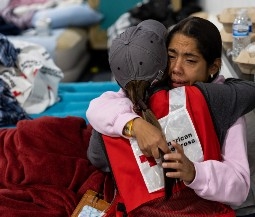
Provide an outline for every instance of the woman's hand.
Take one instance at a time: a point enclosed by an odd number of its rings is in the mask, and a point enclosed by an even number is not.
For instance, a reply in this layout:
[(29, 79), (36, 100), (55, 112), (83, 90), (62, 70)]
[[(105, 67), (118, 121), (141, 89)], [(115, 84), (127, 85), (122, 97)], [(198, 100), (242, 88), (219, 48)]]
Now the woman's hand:
[(166, 162), (162, 163), (162, 167), (167, 169), (168, 168), (174, 169), (177, 171), (173, 172), (167, 172), (166, 175), (167, 177), (174, 178), (178, 178), (184, 181), (185, 182), (190, 183), (194, 180), (196, 172), (195, 169), (193, 162), (189, 160), (185, 154), (182, 146), (175, 142), (171, 142), (172, 146), (174, 147), (176, 151), (174, 152), (168, 153), (164, 155), (164, 159), (170, 162)]
[(155, 158), (159, 158), (160, 156), (159, 152), (159, 148), (165, 153), (167, 153), (171, 151), (168, 147), (167, 143), (163, 134), (159, 129), (148, 122), (141, 118), (136, 118), (133, 123), (133, 132), (136, 139), (137, 139), (138, 145), (143, 154), (148, 157), (152, 156)]

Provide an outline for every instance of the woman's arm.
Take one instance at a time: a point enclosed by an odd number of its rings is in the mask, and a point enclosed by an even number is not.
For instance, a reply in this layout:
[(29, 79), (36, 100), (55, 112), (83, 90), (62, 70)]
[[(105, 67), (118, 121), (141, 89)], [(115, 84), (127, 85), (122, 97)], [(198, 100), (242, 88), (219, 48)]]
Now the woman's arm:
[(225, 137), (226, 133), (231, 126), (235, 123), (238, 118), (244, 115), (249, 112), (255, 108), (255, 82), (238, 79), (230, 78), (223, 83), (225, 84), (205, 83), (199, 82), (194, 85), (199, 88), (203, 94), (206, 100), (214, 123), (215, 129), (219, 138), (221, 145), (225, 141)]
[(245, 123), (244, 118), (239, 118), (233, 126), (228, 130), (222, 149), (222, 162), (210, 160), (207, 161), (194, 163), (196, 171), (196, 176), (192, 183), (188, 185), (190, 188), (194, 189), (197, 194), (203, 198), (210, 200), (217, 201), (231, 205), (238, 205), (242, 204), (245, 200), (248, 194), (250, 185), (250, 173), (247, 155), (246, 127)]
[(106, 135), (115, 137), (120, 136), (124, 136), (122, 133), (124, 127), (129, 120), (135, 119), (133, 123), (133, 133), (137, 140), (140, 148), (143, 153), (147, 156), (152, 156), (155, 158), (159, 158), (158, 148), (160, 148), (163, 152), (167, 153), (168, 149), (165, 139), (161, 131), (157, 128), (143, 119), (138, 116), (133, 110), (133, 105), (131, 101), (127, 98), (123, 90), (121, 88), (118, 92), (114, 92), (110, 91), (103, 93), (100, 97), (96, 98), (91, 101), (86, 113), (87, 118), (89, 122), (95, 130), (101, 133)]
[(118, 92), (108, 91), (104, 93), (99, 97), (92, 100), (86, 112), (86, 115), (89, 122), (93, 127), (97, 131), (103, 134), (116, 137), (117, 136), (123, 136), (122, 131), (126, 123), (134, 118), (139, 117), (133, 110), (133, 105), (131, 101), (127, 98), (123, 90), (121, 88)]

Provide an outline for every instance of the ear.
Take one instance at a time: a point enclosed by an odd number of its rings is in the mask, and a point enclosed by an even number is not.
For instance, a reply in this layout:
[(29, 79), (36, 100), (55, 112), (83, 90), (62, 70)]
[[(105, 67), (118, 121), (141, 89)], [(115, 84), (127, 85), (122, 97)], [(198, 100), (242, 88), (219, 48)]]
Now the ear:
[(220, 71), (222, 63), (221, 60), (221, 58), (217, 58), (217, 60), (216, 58), (214, 62), (209, 68), (209, 74), (212, 75), (213, 75)]

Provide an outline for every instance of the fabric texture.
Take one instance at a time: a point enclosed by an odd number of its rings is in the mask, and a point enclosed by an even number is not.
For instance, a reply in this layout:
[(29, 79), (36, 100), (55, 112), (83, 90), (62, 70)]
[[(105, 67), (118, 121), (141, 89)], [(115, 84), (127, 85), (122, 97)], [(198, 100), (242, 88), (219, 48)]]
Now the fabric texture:
[(58, 87), (59, 83), (63, 77), (63, 73), (61, 69), (56, 65), (45, 48), (37, 44), (32, 43), (18, 40), (11, 41), (16, 49), (20, 49), (20, 53), (18, 54), (16, 63), (16, 67), (10, 68), (4, 68), (0, 66), (0, 78), (5, 81), (8, 85), (12, 94), (14, 95), (19, 103), (25, 111), (29, 114), (34, 114), (43, 112), (47, 108), (54, 104), (58, 101)]
[(44, 117), (34, 120), (25, 120), (19, 121), (16, 128), (0, 130), (0, 166), (2, 174), (0, 177), (0, 216), (9, 217), (17, 216), (22, 217), (43, 217), (47, 216), (56, 217), (69, 217), (86, 191), (90, 189), (98, 192), (101, 188), (101, 184), (104, 183), (105, 174), (95, 169), (86, 157), (86, 153), (91, 132), (91, 127), (86, 125), (85, 121), (81, 118), (73, 117), (60, 118), (52, 117)]
[(238, 118), (244, 115), (255, 108), (255, 91), (253, 91), (254, 87), (255, 87), (255, 83), (248, 81), (233, 78), (229, 78), (225, 80), (225, 85), (220, 85), (213, 83), (208, 83), (198, 82), (195, 84), (201, 91), (204, 95), (211, 113), (217, 133), (219, 137), (220, 143), (223, 144), (225, 139), (226, 134), (228, 130), (234, 123)]
[(254, 165), (255, 148), (254, 143), (255, 145), (255, 111), (252, 111), (245, 115), (245, 117), (247, 128), (247, 151), (251, 177), (250, 184), (250, 190), (248, 196), (246, 200), (242, 205), (237, 207), (233, 207), (236, 211), (237, 216), (245, 216), (253, 213), (253, 217), (255, 217), (255, 163)]
[[(160, 22), (153, 20), (145, 20), (137, 25), (129, 28), (122, 34), (114, 40), (111, 47), (109, 51), (109, 61), (112, 72), (120, 86), (124, 88), (127, 83), (132, 80), (148, 80), (153, 83), (157, 79), (161, 79), (166, 68), (167, 64), (167, 50), (165, 45), (165, 41), (167, 34), (166, 28)], [(154, 73), (148, 73), (148, 71), (152, 72)], [(149, 62), (150, 64), (145, 64)]]
[(90, 25), (95, 24), (101, 21), (103, 17), (103, 15), (99, 12), (91, 8), (87, 3), (82, 3), (84, 4), (77, 4), (59, 7), (50, 8), (43, 10), (38, 10), (34, 15), (31, 21), (31, 26), (36, 27), (39, 21), (44, 19), (48, 17), (51, 21), (50, 27), (53, 29), (60, 28), (70, 27), (74, 26), (79, 27), (85, 27)]
[(28, 114), (27, 114), (19, 104), (15, 97), (12, 95), (7, 84), (0, 78), (0, 127), (5, 126), (12, 125), (16, 124), (19, 120), (27, 119), (31, 119)]
[(88, 158), (93, 165), (99, 169), (106, 172), (110, 172), (110, 169), (108, 165), (108, 162), (105, 151), (103, 137), (102, 139), (102, 134), (93, 129), (92, 130), (92, 134), (90, 139), (89, 146), (87, 152), (87, 154)]
[(13, 44), (10, 42), (6, 36), (0, 33), (0, 43), (1, 47), (0, 48), (0, 62), (3, 66), (7, 67), (11, 67), (15, 66), (15, 63), (17, 59), (18, 55), (20, 51), (20, 49), (15, 48)]

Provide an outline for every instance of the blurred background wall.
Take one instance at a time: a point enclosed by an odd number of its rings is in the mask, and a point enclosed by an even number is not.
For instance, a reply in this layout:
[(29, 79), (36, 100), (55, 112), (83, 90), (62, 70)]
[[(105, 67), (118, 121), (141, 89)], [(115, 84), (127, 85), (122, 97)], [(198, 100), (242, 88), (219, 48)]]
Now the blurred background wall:
[(253, 0), (199, 0), (199, 3), (203, 10), (212, 14), (217, 14), (221, 12), (222, 10), (222, 9), (230, 7), (244, 7), (255, 6), (255, 1)]

